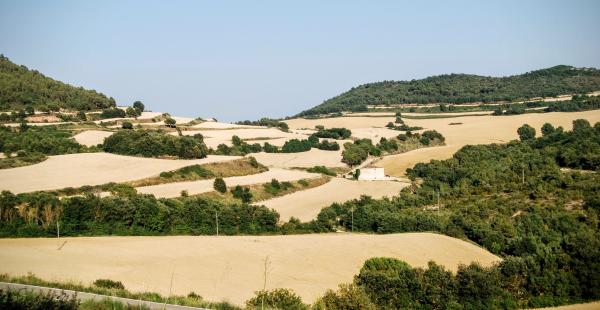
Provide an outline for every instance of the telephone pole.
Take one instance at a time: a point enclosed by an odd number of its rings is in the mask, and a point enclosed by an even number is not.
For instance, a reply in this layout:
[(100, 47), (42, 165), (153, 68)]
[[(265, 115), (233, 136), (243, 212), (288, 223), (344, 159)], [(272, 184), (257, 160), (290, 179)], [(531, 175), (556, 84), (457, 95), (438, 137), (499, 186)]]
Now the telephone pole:
[(352, 233), (354, 231), (354, 227), (353, 223), (354, 221), (354, 217), (353, 212), (354, 214), (354, 209), (352, 206), (351, 211), (351, 229)]
[(60, 226), (58, 220), (56, 224), (57, 226), (57, 239), (60, 239)]
[(216, 236), (219, 236), (219, 224), (218, 215), (218, 211), (215, 211), (216, 228)]

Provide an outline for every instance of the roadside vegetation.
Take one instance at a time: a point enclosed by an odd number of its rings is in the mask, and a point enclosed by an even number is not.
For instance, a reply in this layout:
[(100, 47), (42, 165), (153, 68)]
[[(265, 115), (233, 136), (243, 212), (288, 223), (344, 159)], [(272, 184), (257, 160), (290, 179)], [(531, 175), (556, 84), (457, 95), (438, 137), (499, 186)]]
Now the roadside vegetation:
[[(37, 277), (32, 274), (18, 277), (14, 277), (4, 274), (0, 274), (0, 281), (55, 288), (124, 298), (162, 303), (208, 308), (218, 310), (239, 309), (239, 308), (226, 302), (212, 302), (206, 301), (200, 296), (192, 292), (185, 296), (172, 295), (168, 296), (163, 296), (157, 293), (151, 292), (146, 292), (136, 293), (128, 291), (120, 282), (107, 279), (100, 279), (95, 281), (93, 285), (89, 286), (78, 283), (46, 281)], [(0, 308), (5, 309), (87, 309), (139, 309), (139, 307), (128, 307), (118, 302), (114, 302), (109, 300), (100, 302), (87, 301), (82, 303), (73, 298), (68, 298), (63, 295), (56, 295), (50, 294), (46, 295), (29, 293), (20, 297), (18, 292), (0, 291), (0, 305), (1, 306), (3, 301), (15, 300), (14, 305), (18, 306), (24, 303), (27, 307), (7, 308), (0, 307)], [(54, 305), (54, 308), (50, 308), (49, 305)]]
[(287, 132), (289, 129), (287, 123), (278, 120), (266, 118), (261, 118), (260, 120), (256, 121), (251, 121), (247, 120), (238, 122), (235, 123), (239, 125), (258, 126), (274, 127), (278, 128), (283, 131)]

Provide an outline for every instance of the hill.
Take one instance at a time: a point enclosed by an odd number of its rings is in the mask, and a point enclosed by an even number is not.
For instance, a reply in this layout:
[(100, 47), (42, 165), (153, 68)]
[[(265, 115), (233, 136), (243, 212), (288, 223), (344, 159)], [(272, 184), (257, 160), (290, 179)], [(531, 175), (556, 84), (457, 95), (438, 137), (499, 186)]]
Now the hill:
[(81, 87), (77, 87), (58, 81), (46, 76), (35, 70), (31, 70), (24, 66), (18, 65), (12, 62), (4, 55), (0, 55), (0, 110), (2, 111), (23, 109), (30, 106), (40, 110), (52, 105), (64, 108), (78, 110), (83, 110), (100, 109), (115, 106), (115, 100), (93, 90), (88, 90)]
[(584, 93), (600, 90), (600, 70), (593, 68), (577, 68), (570, 66), (560, 65), (554, 67), (533, 71), (518, 75), (503, 77), (492, 77), (464, 74), (451, 74), (429, 77), (424, 79), (407, 81), (385, 81), (361, 85), (328, 100), (317, 106), (302, 112), (297, 116), (305, 116), (346, 111), (366, 111), (366, 105), (377, 105), (407, 103), (456, 103), (509, 101), (539, 97), (551, 97), (563, 94)]

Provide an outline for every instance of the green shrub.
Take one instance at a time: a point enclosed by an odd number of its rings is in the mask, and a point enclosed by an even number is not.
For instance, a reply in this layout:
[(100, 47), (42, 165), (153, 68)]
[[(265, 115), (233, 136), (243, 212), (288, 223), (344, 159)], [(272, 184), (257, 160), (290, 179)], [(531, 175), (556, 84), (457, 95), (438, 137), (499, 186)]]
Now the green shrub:
[(111, 289), (121, 289), (121, 290), (125, 289), (124, 285), (120, 281), (116, 281), (108, 279), (98, 279), (93, 282), (94, 286)]
[(226, 193), (227, 191), (227, 187), (225, 181), (222, 179), (224, 178), (216, 177), (213, 183), (213, 188), (217, 191), (221, 193)]
[(264, 309), (291, 310), (305, 310), (309, 309), (308, 305), (304, 304), (299, 296), (297, 296), (293, 291), (286, 289), (281, 288), (270, 291), (260, 291), (256, 292), (254, 297), (246, 302), (247, 309), (262, 309), (264, 305)]

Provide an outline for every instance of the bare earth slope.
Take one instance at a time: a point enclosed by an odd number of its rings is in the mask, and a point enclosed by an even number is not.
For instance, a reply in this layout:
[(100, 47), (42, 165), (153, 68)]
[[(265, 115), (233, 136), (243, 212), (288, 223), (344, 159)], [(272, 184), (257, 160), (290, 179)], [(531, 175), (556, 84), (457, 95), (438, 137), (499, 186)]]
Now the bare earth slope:
[(277, 211), (280, 215), (281, 221), (286, 221), (293, 216), (304, 222), (314, 220), (322, 208), (329, 206), (333, 203), (339, 203), (358, 198), (362, 195), (368, 195), (374, 198), (380, 198), (386, 196), (391, 197), (397, 195), (401, 189), (408, 185), (407, 183), (388, 181), (352, 181), (340, 178), (333, 178), (330, 182), (317, 187), (264, 201), (256, 204), (264, 205)]
[[(246, 185), (264, 183), (270, 182), (273, 178), (281, 182), (286, 181), (292, 181), (302, 179), (315, 178), (321, 176), (318, 174), (310, 173), (298, 170), (289, 170), (273, 168), (268, 171), (252, 175), (240, 176), (224, 178), (226, 185), (230, 188), (237, 185)], [(140, 187), (136, 188), (139, 193), (152, 194), (159, 198), (166, 198), (177, 197), (181, 195), (181, 191), (186, 190), (191, 195), (213, 191), (213, 179), (195, 181), (171, 183), (149, 186)]]
[[(540, 134), (541, 126), (547, 122), (556, 126), (562, 126), (567, 130), (571, 130), (573, 120), (580, 119), (587, 119), (593, 124), (600, 121), (600, 110), (593, 111), (575, 112), (534, 113), (511, 116), (475, 116), (440, 119), (405, 119), (406, 123), (411, 126), (420, 126), (426, 129), (435, 129), (446, 137), (446, 146), (420, 149), (402, 154), (387, 156), (382, 160), (376, 163), (375, 166), (384, 167), (387, 175), (402, 176), (406, 169), (412, 167), (419, 162), (428, 162), (433, 159), (448, 159), (458, 150), (466, 145), (500, 143), (505, 143), (518, 138), (517, 129), (526, 123), (536, 128), (537, 133)], [(450, 123), (463, 123), (458, 125), (450, 125)]]
[(19, 275), (30, 272), (49, 280), (74, 280), (89, 283), (99, 278), (107, 278), (123, 282), (126, 288), (136, 291), (156, 291), (168, 295), (170, 279), (173, 273), (173, 294), (186, 294), (193, 291), (210, 300), (227, 300), (240, 305), (262, 287), (264, 259), (268, 256), (270, 262), (267, 279), (267, 289), (283, 287), (293, 289), (307, 302), (312, 302), (327, 290), (336, 288), (338, 284), (350, 282), (366, 259), (379, 256), (396, 257), (414, 266), (426, 266), (428, 261), (433, 260), (455, 271), (458, 264), (477, 261), (486, 266), (499, 261), (498, 257), (475, 245), (458, 239), (431, 233), (414, 233), (383, 235), (351, 234), (332, 234), (271, 236), (237, 236), (221, 237), (199, 236), (64, 238), (67, 242), (61, 251), (57, 250), (59, 242), (55, 239), (0, 239), (0, 272)]
[(57, 189), (68, 187), (79, 187), (85, 185), (98, 185), (111, 182), (122, 182), (140, 179), (153, 176), (165, 171), (176, 169), (190, 165), (232, 160), (241, 157), (233, 156), (209, 156), (203, 159), (191, 160), (179, 160), (148, 158), (125, 156), (106, 153), (81, 153), (74, 154), (51, 156), (45, 161), (38, 164), (16, 168), (0, 170), (0, 190), (8, 190), (15, 193)]

